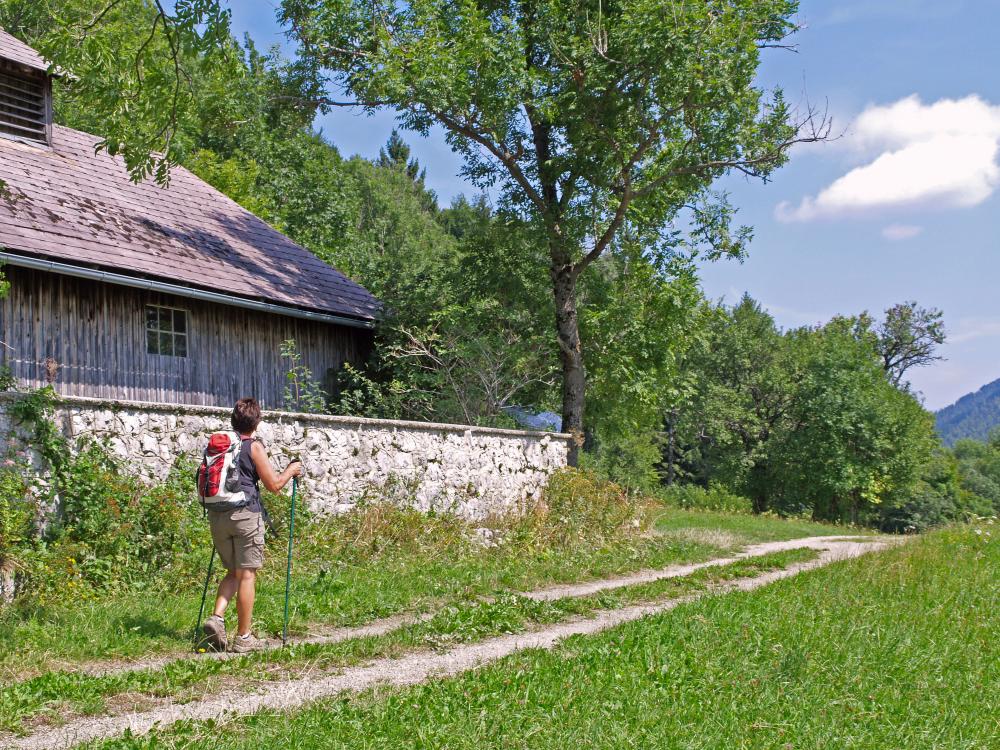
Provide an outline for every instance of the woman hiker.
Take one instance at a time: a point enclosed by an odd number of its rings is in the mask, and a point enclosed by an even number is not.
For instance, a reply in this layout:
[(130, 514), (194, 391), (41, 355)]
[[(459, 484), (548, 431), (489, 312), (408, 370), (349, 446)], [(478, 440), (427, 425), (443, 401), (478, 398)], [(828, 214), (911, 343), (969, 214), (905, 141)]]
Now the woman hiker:
[(230, 600), (235, 596), (237, 612), (237, 633), (228, 647), (229, 651), (240, 653), (259, 650), (265, 647), (265, 642), (251, 634), (251, 628), (257, 571), (262, 567), (264, 558), (265, 522), (259, 487), (260, 482), (269, 492), (279, 492), (293, 478), (302, 474), (300, 461), (292, 461), (280, 474), (274, 470), (264, 445), (254, 434), (261, 420), (261, 408), (254, 398), (242, 398), (235, 404), (230, 422), (242, 442), (239, 458), (241, 484), (246, 500), (244, 506), (228, 510), (209, 510), (208, 515), (214, 546), (227, 572), (219, 585), (213, 614), (203, 624), (206, 645), (220, 651), (227, 650), (227, 635), (224, 617)]

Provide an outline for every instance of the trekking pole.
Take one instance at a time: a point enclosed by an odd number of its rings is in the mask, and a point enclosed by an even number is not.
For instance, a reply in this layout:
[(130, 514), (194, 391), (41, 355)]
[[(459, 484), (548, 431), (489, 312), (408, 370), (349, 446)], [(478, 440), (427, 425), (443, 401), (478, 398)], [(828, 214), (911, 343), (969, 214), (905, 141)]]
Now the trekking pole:
[(298, 476), (293, 479), (293, 484), (290, 514), (288, 547), (284, 609), (284, 616), (282, 636), (282, 646), (287, 645), (289, 613), (289, 603), (292, 562), (294, 530), (295, 511), (298, 483)]
[(208, 568), (205, 581), (199, 614), (193, 630), (192, 637), (196, 648), (199, 642), (198, 635), (198, 631), (201, 624), (207, 597), (207, 593), (212, 575), (216, 550), (213, 542)]

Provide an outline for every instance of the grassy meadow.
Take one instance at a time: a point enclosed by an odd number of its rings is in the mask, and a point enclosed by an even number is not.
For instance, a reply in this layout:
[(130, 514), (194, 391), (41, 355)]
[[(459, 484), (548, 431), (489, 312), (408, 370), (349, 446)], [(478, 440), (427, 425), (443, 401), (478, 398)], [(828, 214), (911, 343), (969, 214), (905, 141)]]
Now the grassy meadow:
[[(347, 515), (304, 523), (297, 536), (293, 578), (293, 633), (301, 634), (325, 627), (355, 625), (402, 613), (424, 613), (490, 596), (718, 557), (753, 542), (857, 530), (774, 518), (672, 509), (652, 501), (627, 497), (617, 486), (570, 472), (556, 481), (547, 494), (545, 509), (517, 519), (490, 519), (480, 527), (447, 514), (430, 515), (383, 504), (366, 505)], [(55, 670), (71, 670), (84, 663), (126, 660), (189, 651), (210, 548), (207, 523), (204, 527), (204, 548), (186, 551), (186, 568), (103, 589), (58, 590), (41, 602), (28, 599), (0, 612), (0, 640), (8, 646), (0, 655), (0, 679), (5, 682), (19, 681)], [(280, 533), (269, 541), (268, 560), (259, 582), (254, 626), (265, 636), (280, 633), (284, 587), (284, 539)], [(483, 529), (488, 529), (490, 542), (483, 542)]]
[(146, 669), (97, 675), (71, 671), (51, 672), (0, 687), (0, 731), (23, 733), (28, 726), (37, 728), (79, 717), (148, 706), (158, 698), (193, 699), (237, 682), (246, 691), (264, 683), (315, 675), (377, 658), (396, 657), (416, 651), (439, 650), (492, 637), (519, 632), (638, 603), (656, 602), (695, 594), (736, 579), (743, 579), (814, 559), (818, 553), (810, 549), (799, 549), (766, 555), (697, 571), (692, 575), (633, 585), (589, 595), (541, 602), (513, 594), (447, 606), (428, 619), (403, 626), (384, 635), (359, 637), (328, 644), (302, 644), (227, 660), (188, 659)]
[(220, 724), (183, 723), (145, 736), (90, 744), (90, 750), (215, 747), (224, 750), (278, 746), (292, 750), (319, 748), (626, 748), (854, 748), (858, 749), (913, 748), (991, 750), (1000, 744), (1000, 531), (994, 523), (985, 523), (936, 531), (890, 550), (805, 573), (751, 592), (712, 596), (598, 635), (571, 638), (554, 651), (527, 651), (471, 673), (402, 690), (382, 690), (322, 702), (293, 713), (265, 713)]

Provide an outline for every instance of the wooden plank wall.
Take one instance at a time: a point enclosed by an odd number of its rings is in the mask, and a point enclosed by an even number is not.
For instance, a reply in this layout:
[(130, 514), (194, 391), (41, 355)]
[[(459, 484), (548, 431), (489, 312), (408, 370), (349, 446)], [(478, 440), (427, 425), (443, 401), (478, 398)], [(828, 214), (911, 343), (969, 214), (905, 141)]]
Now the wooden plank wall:
[[(330, 368), (337, 369), (345, 362), (361, 363), (371, 350), (372, 334), (368, 331), (221, 305), (38, 271), (8, 266), (3, 269), (12, 286), (9, 296), (0, 302), (1, 357), (22, 384), (36, 387), (45, 384), (45, 360), (50, 357), (60, 364), (55, 384), (61, 394), (102, 398), (220, 406), (228, 406), (242, 396), (254, 396), (267, 408), (282, 408), (287, 363), (280, 358), (280, 347), (283, 340), (295, 339), (306, 364), (321, 382)], [(188, 313), (188, 356), (184, 358), (147, 354), (145, 310), (147, 303), (183, 309)]]

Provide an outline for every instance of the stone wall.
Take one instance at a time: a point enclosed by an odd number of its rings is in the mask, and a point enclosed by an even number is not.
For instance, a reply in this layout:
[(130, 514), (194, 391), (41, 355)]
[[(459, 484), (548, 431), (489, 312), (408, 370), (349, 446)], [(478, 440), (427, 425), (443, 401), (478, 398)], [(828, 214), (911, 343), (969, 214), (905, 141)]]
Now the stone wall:
[[(540, 492), (550, 472), (566, 464), (570, 436), (563, 434), (494, 429), (440, 424), (268, 412), (258, 431), (279, 468), (295, 455), (304, 463), (303, 495), (312, 510), (319, 512), (343, 512), (362, 499), (386, 498), (414, 504), (422, 510), (451, 510), (473, 518), (517, 508)], [(229, 410), (209, 407), (72, 398), (63, 398), (55, 415), (60, 429), (74, 441), (86, 435), (104, 442), (113, 454), (133, 462), (146, 479), (163, 479), (179, 456), (200, 457), (210, 433), (229, 428)], [(11, 395), (0, 397), (0, 441), (16, 429), (6, 411)]]

